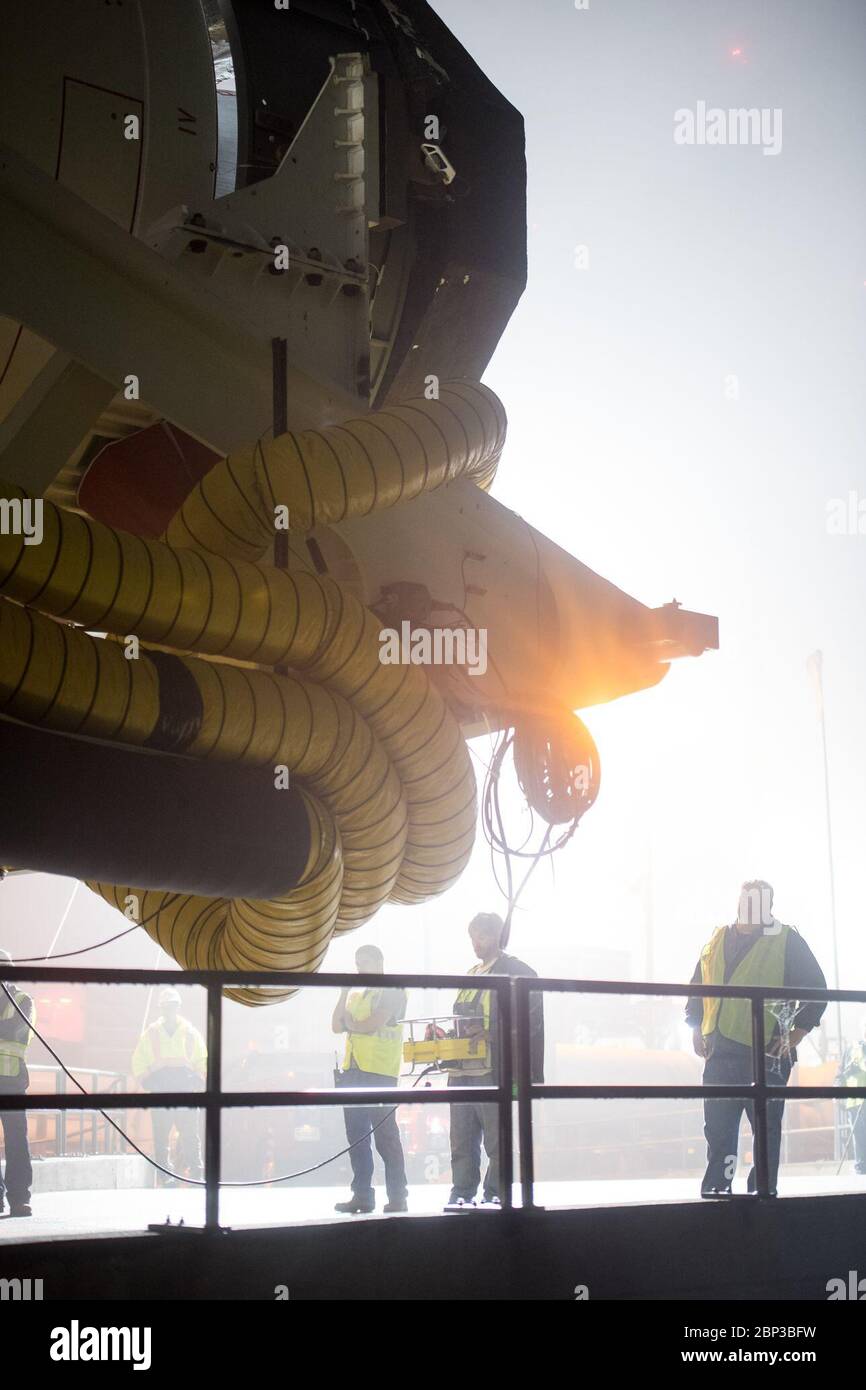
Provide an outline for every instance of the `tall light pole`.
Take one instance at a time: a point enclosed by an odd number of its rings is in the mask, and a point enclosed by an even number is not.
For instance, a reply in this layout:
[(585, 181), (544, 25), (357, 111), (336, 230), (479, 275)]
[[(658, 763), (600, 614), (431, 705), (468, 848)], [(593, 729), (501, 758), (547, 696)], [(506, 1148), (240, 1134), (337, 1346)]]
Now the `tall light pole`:
[[(834, 863), (827, 742), (823, 684), (823, 655), (819, 649), (808, 658), (807, 667), (814, 678), (821, 732), (823, 756), (827, 844), (830, 892), (830, 908), (834, 971), (834, 989), (840, 988)], [(840, 1060), (843, 1052), (843, 1038), (841, 1016), (841, 1003), (836, 1001), (836, 1013), (838, 1050)]]

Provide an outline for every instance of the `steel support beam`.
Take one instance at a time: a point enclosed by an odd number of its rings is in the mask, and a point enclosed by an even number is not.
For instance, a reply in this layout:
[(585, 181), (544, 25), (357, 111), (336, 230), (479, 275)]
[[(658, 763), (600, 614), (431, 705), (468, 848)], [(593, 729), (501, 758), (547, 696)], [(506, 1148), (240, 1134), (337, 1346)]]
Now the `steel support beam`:
[(0, 425), (0, 476), (16, 483), (35, 496), (43, 494), (88, 434), (115, 394), (114, 386), (60, 352), (55, 352)]

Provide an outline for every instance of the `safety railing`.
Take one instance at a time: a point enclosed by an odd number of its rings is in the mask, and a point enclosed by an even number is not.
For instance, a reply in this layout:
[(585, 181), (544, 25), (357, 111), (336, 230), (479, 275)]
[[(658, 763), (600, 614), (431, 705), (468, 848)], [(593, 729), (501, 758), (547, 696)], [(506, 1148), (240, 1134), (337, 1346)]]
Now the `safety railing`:
[[(93, 1111), (88, 1134), (86, 1136), (83, 1117), (77, 1135), (77, 1144), (71, 1144), (66, 1121), (66, 1111), (55, 1115), (54, 1146), (54, 1157), (92, 1156), (102, 1153), (120, 1152), (120, 1135)], [(119, 1089), (126, 1073), (91, 1067), (73, 1066), (68, 1069), (78, 1076), (87, 1090), (108, 1079), (105, 1090), (92, 1092), (107, 1101)], [(67, 1075), (60, 1066), (41, 1063), (27, 1063), (31, 1082), (41, 1076), (53, 1079), (55, 1084), (55, 1094), (65, 1094), (67, 1090)], [(28, 1115), (37, 1116), (47, 1113), (36, 1099), (44, 1093), (37, 1090), (33, 1094), (34, 1103), (28, 1106)], [(44, 1145), (46, 1140), (37, 1138), (36, 1143)]]
[[(754, 1105), (754, 1137), (755, 1197), (770, 1198), (767, 1109), (768, 1101), (866, 1098), (866, 1087), (833, 1086), (829, 1087), (777, 1086), (767, 1085), (764, 1003), (787, 1000), (803, 1003), (853, 1002), (866, 1003), (866, 991), (820, 990), (779, 986), (685, 985), (552, 979), (517, 977), (512, 980), (514, 992), (513, 1010), (516, 1026), (516, 1062), (520, 1177), (523, 1209), (534, 1208), (534, 1160), (532, 1107), (534, 1101), (564, 1099), (744, 1099)], [(604, 994), (749, 1000), (751, 1008), (753, 1082), (749, 1085), (694, 1085), (674, 1084), (614, 1085), (533, 1083), (531, 1075), (531, 1041), (529, 1029), (529, 997), (536, 992), (549, 993)]]
[[(245, 986), (333, 989), (370, 988), (479, 989), (478, 975), (294, 974), (277, 972), (113, 970), (10, 967), (0, 967), (0, 982), (64, 981), (69, 983), (197, 986), (206, 989), (208, 1058), (205, 1086), (200, 1092), (110, 1093), (110, 1109), (196, 1108), (205, 1111), (205, 1226), (216, 1230), (219, 1216), (222, 1110), (231, 1108), (320, 1106), (495, 1103), (499, 1110), (499, 1150), (501, 1205), (506, 1212), (513, 1206), (514, 1146), (512, 1103), (516, 1079), (522, 1209), (534, 1210), (533, 1101), (565, 1099), (675, 1099), (740, 1098), (754, 1103), (756, 1197), (770, 1197), (767, 1137), (767, 1103), (778, 1099), (866, 1098), (866, 1087), (786, 1087), (783, 1093), (766, 1083), (764, 1001), (866, 1002), (866, 991), (840, 991), (749, 986), (653, 984), (484, 975), (483, 988), (495, 994), (498, 1039), (496, 1085), (441, 1087), (418, 1090), (355, 1087), (296, 1091), (224, 1091), (221, 1086), (223, 988)], [(529, 996), (541, 992), (747, 999), (751, 1003), (753, 1078), (752, 1085), (640, 1085), (550, 1084), (532, 1081)], [(109, 1096), (98, 1094), (2, 1095), (2, 1110), (40, 1109), (61, 1111), (102, 1109)]]
[[(362, 1105), (495, 1103), (499, 1106), (500, 1164), (503, 1208), (511, 1208), (514, 1173), (512, 1106), (513, 1074), (511, 1047), (501, 1047), (497, 1085), (412, 1090), (358, 1087), (293, 1091), (223, 1091), (222, 1086), (222, 992), (225, 987), (251, 986), (331, 989), (415, 987), (458, 991), (478, 987), (478, 977), (458, 975), (294, 974), (275, 972), (122, 970), (29, 968), (2, 965), (0, 981), (11, 983), (46, 981), (99, 984), (197, 986), (205, 989), (207, 1002), (207, 1069), (202, 1091), (112, 1092), (109, 1110), (191, 1108), (205, 1110), (205, 1227), (217, 1230), (219, 1221), (222, 1110), (226, 1109)], [(90, 1094), (36, 1095), (3, 1094), (0, 1106), (3, 1110), (79, 1111), (105, 1107), (105, 1093)], [(500, 1039), (513, 1037), (511, 977), (484, 976), (484, 986), (497, 996), (497, 1020)]]

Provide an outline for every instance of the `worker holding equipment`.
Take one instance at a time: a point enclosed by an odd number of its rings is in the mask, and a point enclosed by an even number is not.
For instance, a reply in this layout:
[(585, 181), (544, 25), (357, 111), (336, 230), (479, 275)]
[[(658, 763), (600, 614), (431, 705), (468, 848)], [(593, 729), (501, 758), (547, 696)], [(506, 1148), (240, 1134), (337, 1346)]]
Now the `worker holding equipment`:
[[(703, 949), (691, 983), (826, 989), (826, 982), (820, 966), (797, 930), (776, 920), (772, 913), (773, 889), (767, 882), (756, 880), (742, 884), (736, 923), (718, 928)], [(743, 999), (689, 998), (685, 1018), (692, 1029), (694, 1051), (705, 1060), (703, 1085), (751, 1084), (753, 1080), (751, 1000)], [(708, 1160), (700, 1195), (707, 1198), (730, 1197), (737, 1164), (739, 1126), (744, 1107), (754, 1131), (753, 1103), (737, 1098), (705, 1099), (704, 1110)], [(820, 1022), (826, 1004), (766, 1000), (764, 1017), (767, 1085), (785, 1087), (797, 1058), (796, 1047), (805, 1035)], [(767, 1138), (770, 1194), (776, 1195), (784, 1100), (767, 1104)], [(748, 1192), (755, 1192), (756, 1180), (754, 1166), (748, 1176)]]
[[(467, 1103), (450, 1106), (450, 1127), (452, 1187), (446, 1210), (474, 1207), (481, 1176), (481, 1140), (489, 1160), (483, 1186), (483, 1204), (500, 1205), (499, 1164), (499, 1106), (494, 1103)], [(497, 1084), (497, 1055), (498, 1039), (495, 997), (490, 990), (469, 989), (459, 991), (453, 1009), (458, 1037), (474, 1038), (485, 1043), (478, 1057), (449, 1064), (449, 1086), (493, 1086)], [(519, 959), (504, 952), (501, 945), (505, 934), (505, 924), (497, 913), (479, 913), (469, 923), (469, 933), (474, 951), (480, 963), (469, 970), (472, 975), (536, 976), (536, 972)], [(530, 1052), (533, 1083), (543, 1081), (544, 1051), (543, 997), (538, 993), (530, 995)]]
[[(24, 1094), (29, 1086), (29, 1075), (26, 1063), (26, 1053), (32, 1037), (31, 1025), (36, 1020), (33, 999), (14, 985), (2, 983), (0, 987), (0, 1094)], [(8, 1199), (11, 1217), (28, 1217), (32, 1216), (31, 1199), (32, 1169), (25, 1111), (0, 1111), (4, 1138), (5, 1158), (5, 1174), (0, 1175), (0, 1213)], [(7, 950), (0, 950), (0, 961), (10, 963), (12, 959)]]
[[(855, 1170), (857, 1174), (866, 1175), (866, 1103), (859, 1097), (851, 1097), (843, 1102), (845, 1108), (852, 1112), (851, 1129), (855, 1154)], [(861, 1037), (845, 1059), (845, 1063), (837, 1079), (837, 1084), (861, 1087), (866, 1087), (866, 1018), (864, 1016)]]
[[(367, 988), (357, 991), (342, 990), (332, 1016), (332, 1032), (347, 1034), (342, 1071), (335, 1074), (338, 1086), (379, 1088), (396, 1086), (401, 1063), (402, 1025), (407, 997), (404, 989)], [(406, 1212), (408, 1191), (402, 1145), (394, 1111), (385, 1111), (380, 1107), (348, 1106), (343, 1110), (353, 1176), (351, 1199), (336, 1204), (335, 1211), (348, 1214), (368, 1214), (375, 1210), (374, 1167), (371, 1136), (384, 1163), (387, 1200), (383, 1209), (385, 1213)], [(383, 954), (375, 945), (360, 946), (354, 957), (359, 974), (381, 974), (384, 970)]]
[[(159, 996), (160, 1017), (143, 1031), (133, 1054), (132, 1067), (136, 1079), (143, 1088), (151, 1092), (200, 1090), (206, 1074), (207, 1050), (202, 1034), (191, 1022), (180, 1014), (181, 996), (175, 988), (165, 988)], [(203, 1175), (199, 1114), (196, 1109), (154, 1109), (150, 1110), (156, 1162), (164, 1168), (170, 1168), (169, 1155), (172, 1130), (176, 1128), (178, 1136), (178, 1166), (198, 1181)], [(174, 1180), (161, 1173), (158, 1178), (172, 1186)]]

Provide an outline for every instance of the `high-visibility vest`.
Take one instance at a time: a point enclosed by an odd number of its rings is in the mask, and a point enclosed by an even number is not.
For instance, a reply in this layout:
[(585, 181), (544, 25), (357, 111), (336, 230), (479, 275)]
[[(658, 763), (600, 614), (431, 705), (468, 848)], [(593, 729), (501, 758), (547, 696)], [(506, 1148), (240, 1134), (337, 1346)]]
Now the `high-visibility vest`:
[[(453, 1009), (457, 1022), (457, 1036), (465, 1036), (460, 1022), (460, 1018), (481, 1020), (484, 1032), (490, 1034), (491, 1020), (491, 991), (469, 988), (460, 990), (455, 999)], [(462, 1072), (475, 1075), (486, 1075), (492, 1071), (492, 1039), (488, 1040), (486, 1056), (477, 1060), (470, 1060), (461, 1062), (458, 1069)], [(491, 973), (492, 967), (484, 968), (482, 964), (471, 968), (467, 974)]]
[[(24, 1034), (23, 1040), (16, 1041), (0, 1039), (0, 1077), (7, 1078), (18, 1077), (21, 1072), (32, 1036), (32, 1028), (28, 1026)], [(0, 1021), (6, 1022), (11, 1019), (17, 1019), (24, 1030), (24, 1021), (20, 1016), (5, 992), (0, 991)], [(20, 1007), (23, 1007), (22, 1001), (26, 996), (8, 985)], [(35, 1006), (31, 999), (30, 1024), (34, 1024), (36, 1015)]]
[[(852, 1057), (845, 1072), (844, 1085), (861, 1087), (866, 1086), (866, 1046), (862, 1042), (854, 1049)], [(843, 1101), (844, 1107), (849, 1109), (861, 1106), (864, 1102), (862, 1097), (849, 1097)]]
[(137, 1078), (152, 1070), (165, 1066), (169, 1067), (182, 1063), (203, 1077), (205, 1072), (207, 1054), (203, 1038), (199, 1031), (183, 1017), (179, 1017), (174, 1031), (170, 1033), (165, 1027), (161, 1018), (147, 1028), (140, 1038), (133, 1055), (132, 1064), (134, 1074)]
[[(725, 981), (724, 941), (727, 927), (718, 928), (701, 953), (701, 976), (703, 984), (757, 985), (769, 987), (784, 985), (785, 961), (787, 942), (791, 927), (778, 923), (779, 932), (761, 932), (756, 934), (752, 946), (740, 960), (729, 979)], [(750, 1000), (704, 997), (703, 1002), (702, 1034), (706, 1036), (717, 1029), (724, 1038), (752, 1047), (752, 1013)], [(772, 1010), (772, 1001), (766, 1001), (764, 1016), (765, 1039), (769, 1042), (778, 1021)]]
[[(485, 1031), (489, 1030), (491, 1009), (491, 990), (462, 989), (455, 998), (454, 1011), (456, 1017), (482, 1018)], [(466, 973), (473, 974), (479, 973), (480, 967), (473, 967)]]
[[(386, 1024), (374, 1033), (354, 1033), (348, 1030), (343, 1065), (344, 1070), (354, 1066), (365, 1072), (395, 1077), (399, 1074), (402, 1057), (402, 1024), (396, 1022)], [(373, 989), (350, 993), (344, 1010), (353, 1021), (363, 1022), (379, 1008), (384, 990)]]

